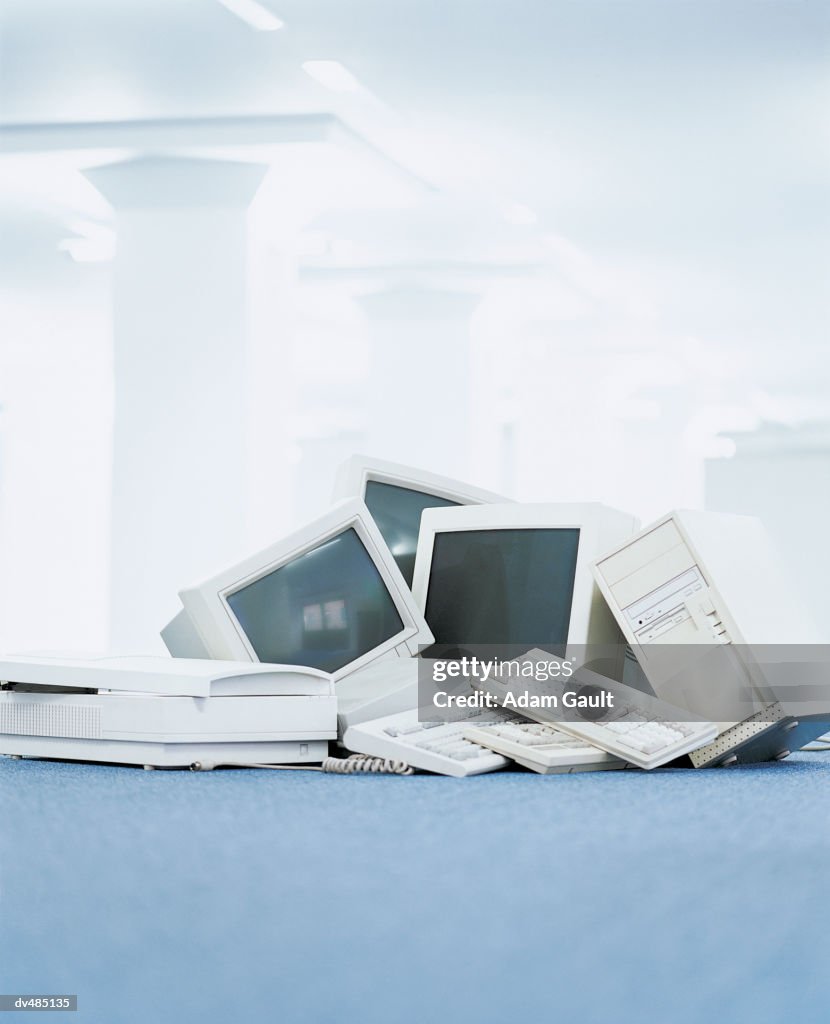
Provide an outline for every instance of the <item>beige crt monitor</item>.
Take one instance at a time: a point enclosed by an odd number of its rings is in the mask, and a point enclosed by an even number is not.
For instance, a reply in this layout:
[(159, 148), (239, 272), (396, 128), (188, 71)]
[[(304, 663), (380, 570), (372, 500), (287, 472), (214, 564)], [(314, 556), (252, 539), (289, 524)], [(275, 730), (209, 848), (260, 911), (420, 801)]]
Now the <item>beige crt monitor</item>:
[[(340, 706), (373, 704), (371, 718), (415, 706), (417, 675), (396, 668), (417, 653), (420, 646), (432, 643), (432, 636), (366, 506), (359, 499), (339, 503), (325, 515), (273, 545), (181, 591), (182, 611), (161, 633), (172, 655), (307, 665), (331, 674)], [(382, 661), (386, 667), (380, 674), (368, 671)]]
[(597, 554), (633, 535), (639, 524), (630, 514), (598, 503), (574, 504), (518, 504), (429, 509), (423, 513), (412, 591), (439, 645), (498, 645), (513, 648), (512, 654), (538, 647), (555, 649), (561, 657), (585, 658), (585, 647), (605, 648), (605, 673), (622, 678), (624, 640), (591, 575), (590, 564)]
[(719, 722), (720, 733), (715, 742), (691, 754), (695, 766), (763, 760), (785, 756), (827, 730), (824, 723), (798, 722), (775, 703), (766, 688), (763, 669), (757, 664), (751, 649), (760, 645), (817, 643), (817, 634), (761, 521), (750, 517), (700, 511), (673, 511), (598, 558), (592, 567), (596, 582), (658, 697)]
[(409, 586), (412, 582), (421, 515), (425, 508), (507, 503), (509, 499), (453, 479), (408, 466), (356, 454), (343, 463), (339, 469), (334, 492), (335, 500), (351, 497), (361, 498), (365, 502)]

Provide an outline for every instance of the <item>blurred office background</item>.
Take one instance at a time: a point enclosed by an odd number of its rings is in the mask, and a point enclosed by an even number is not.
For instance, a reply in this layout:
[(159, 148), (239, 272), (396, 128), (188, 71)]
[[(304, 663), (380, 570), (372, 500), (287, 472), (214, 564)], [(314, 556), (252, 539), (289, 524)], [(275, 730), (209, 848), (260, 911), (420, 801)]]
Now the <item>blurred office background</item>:
[(828, 349), (827, 4), (817, 0), (191, 0), (2, 0), (0, 48), (0, 648), (160, 648), (156, 632), (176, 607), (175, 591), (326, 507), (337, 463), (356, 450), (418, 465), (526, 500), (600, 500), (632, 510), (646, 521), (675, 506), (760, 514), (776, 534), (819, 619), (829, 621), (827, 520), (830, 513), (830, 353)]

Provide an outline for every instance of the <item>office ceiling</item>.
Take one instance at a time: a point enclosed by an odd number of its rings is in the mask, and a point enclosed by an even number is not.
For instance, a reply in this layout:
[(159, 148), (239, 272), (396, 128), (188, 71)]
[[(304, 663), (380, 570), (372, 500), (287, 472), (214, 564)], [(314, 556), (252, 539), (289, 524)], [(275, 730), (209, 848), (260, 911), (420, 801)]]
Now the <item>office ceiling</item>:
[[(286, 25), (280, 32), (257, 32), (213, 0), (4, 0), (0, 41), (0, 118), (4, 123), (335, 111), (448, 197), (475, 198), (543, 238), (564, 239), (606, 267), (641, 281), (660, 309), (682, 317), (690, 330), (721, 331), (724, 345), (816, 348), (824, 344), (828, 312), (822, 298), (827, 270), (827, 66), (830, 8), (823, 0), (393, 0), (262, 0)], [(338, 59), (366, 86), (363, 95), (336, 95), (310, 79), (300, 67), (306, 59)]]

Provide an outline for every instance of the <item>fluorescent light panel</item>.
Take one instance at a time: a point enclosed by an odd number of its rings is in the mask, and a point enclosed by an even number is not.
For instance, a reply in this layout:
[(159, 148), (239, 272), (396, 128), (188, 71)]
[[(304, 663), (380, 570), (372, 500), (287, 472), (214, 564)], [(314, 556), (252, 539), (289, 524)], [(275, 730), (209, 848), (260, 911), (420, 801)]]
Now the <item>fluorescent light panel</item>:
[(256, 0), (218, 0), (219, 3), (257, 31), (275, 31), (284, 28), (284, 22)]

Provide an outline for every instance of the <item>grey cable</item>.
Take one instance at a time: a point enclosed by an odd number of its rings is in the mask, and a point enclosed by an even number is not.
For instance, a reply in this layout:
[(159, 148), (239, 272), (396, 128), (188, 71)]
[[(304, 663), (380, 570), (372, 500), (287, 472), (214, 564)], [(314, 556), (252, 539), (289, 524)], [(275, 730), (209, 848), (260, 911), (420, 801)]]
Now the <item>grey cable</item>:
[[(381, 774), (414, 775), (414, 769), (405, 762), (361, 754), (352, 754), (345, 758), (325, 757), (320, 766), (303, 764), (281, 765), (257, 763), (223, 762), (224, 767), (241, 767), (280, 770), (299, 770), (348, 775), (355, 774)], [(195, 771), (209, 770), (220, 765), (207, 762), (194, 762), (190, 768)]]

